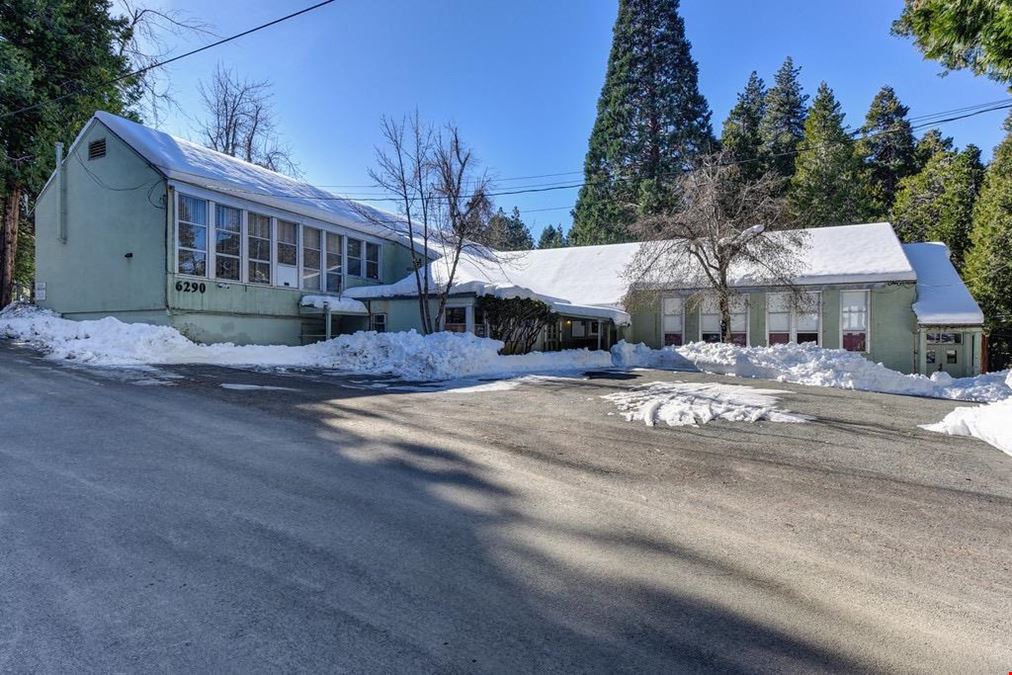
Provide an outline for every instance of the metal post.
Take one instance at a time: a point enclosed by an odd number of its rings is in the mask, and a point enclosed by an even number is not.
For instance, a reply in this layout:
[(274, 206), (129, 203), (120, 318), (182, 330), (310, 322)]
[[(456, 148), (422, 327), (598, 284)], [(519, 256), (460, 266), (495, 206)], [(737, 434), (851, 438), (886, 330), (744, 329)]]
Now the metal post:
[(329, 341), (331, 338), (332, 331), (331, 324), (332, 313), (330, 308), (328, 304), (325, 313), (325, 339)]
[(602, 346), (602, 331), (603, 327), (602, 322), (599, 318), (597, 321), (597, 350), (601, 350)]

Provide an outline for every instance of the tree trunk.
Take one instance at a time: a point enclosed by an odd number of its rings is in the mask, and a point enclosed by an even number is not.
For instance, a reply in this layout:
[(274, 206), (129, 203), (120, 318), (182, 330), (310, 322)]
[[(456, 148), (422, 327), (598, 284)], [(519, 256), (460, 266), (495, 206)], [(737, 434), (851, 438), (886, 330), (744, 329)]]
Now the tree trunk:
[(730, 306), (730, 300), (729, 295), (726, 289), (719, 289), (718, 294), (719, 309), (721, 316), (721, 341), (727, 343), (732, 343), (731, 317)]
[(22, 186), (17, 183), (6, 186), (6, 196), (3, 211), (3, 221), (0, 230), (0, 308), (6, 307), (13, 300), (14, 267), (17, 250), (18, 236), (18, 230), (20, 219), (20, 207), (22, 192)]

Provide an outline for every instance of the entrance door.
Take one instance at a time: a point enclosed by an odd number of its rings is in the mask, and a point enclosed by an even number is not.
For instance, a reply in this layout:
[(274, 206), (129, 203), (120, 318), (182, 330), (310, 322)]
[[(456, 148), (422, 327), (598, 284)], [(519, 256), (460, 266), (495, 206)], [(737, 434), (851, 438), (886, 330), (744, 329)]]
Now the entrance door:
[(954, 377), (962, 377), (967, 374), (966, 369), (967, 364), (963, 363), (964, 356), (963, 347), (963, 333), (932, 333), (927, 335), (926, 356), (927, 375), (937, 371), (943, 371)]

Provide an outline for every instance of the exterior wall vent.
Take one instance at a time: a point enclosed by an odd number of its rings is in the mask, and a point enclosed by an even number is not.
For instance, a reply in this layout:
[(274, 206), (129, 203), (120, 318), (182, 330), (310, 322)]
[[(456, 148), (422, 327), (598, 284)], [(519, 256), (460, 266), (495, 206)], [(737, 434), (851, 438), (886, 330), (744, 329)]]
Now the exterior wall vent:
[(93, 160), (101, 158), (106, 155), (106, 138), (102, 138), (97, 140), (90, 142), (88, 146), (88, 159)]

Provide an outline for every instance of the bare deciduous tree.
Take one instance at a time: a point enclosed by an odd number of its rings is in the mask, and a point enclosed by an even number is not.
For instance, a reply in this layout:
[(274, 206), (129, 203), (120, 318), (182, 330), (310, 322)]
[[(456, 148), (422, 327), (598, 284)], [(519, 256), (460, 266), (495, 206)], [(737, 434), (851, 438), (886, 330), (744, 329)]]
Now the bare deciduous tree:
[(769, 173), (747, 180), (724, 152), (699, 157), (695, 167), (680, 176), (677, 182), (678, 206), (672, 211), (641, 218), (634, 224), (633, 231), (644, 242), (626, 270), (634, 303), (639, 292), (650, 292), (674, 285), (715, 293), (721, 317), (722, 341), (731, 342), (731, 302), (740, 284), (781, 287), (800, 303), (803, 297), (795, 282), (803, 264), (802, 254), (806, 243), (806, 233), (792, 228), (786, 201), (782, 197), (781, 178)]
[(177, 39), (189, 35), (206, 35), (218, 37), (211, 29), (210, 25), (179, 10), (142, 7), (133, 0), (119, 0), (118, 5), (127, 27), (118, 46), (119, 55), (128, 58), (134, 70), (146, 70), (137, 82), (143, 108), (157, 124), (163, 111), (177, 106), (163, 69), (150, 67), (169, 56), (171, 49), (167, 43), (169, 38)]
[[(490, 181), (486, 173), (479, 171), (473, 152), (462, 140), (458, 129), (451, 124), (437, 131), (423, 121), (417, 111), (410, 117), (398, 121), (385, 117), (380, 121), (384, 146), (376, 149), (376, 167), (368, 171), (373, 181), (396, 199), (401, 218), (397, 219), (364, 205), (355, 205), (358, 213), (373, 223), (408, 236), (412, 257), (419, 304), (420, 322), (425, 333), (431, 333), (441, 325), (462, 254), (469, 251), (492, 265), (501, 265), (499, 255), (478, 243), (486, 229), (493, 208), (489, 197)], [(432, 315), (430, 299), (435, 295), (438, 301), (436, 314)], [(431, 260), (433, 252), (439, 256), (438, 260)]]
[(201, 82), (199, 86), (200, 94), (205, 107), (206, 117), (199, 127), (205, 144), (215, 150), (288, 175), (297, 176), (299, 172), (289, 149), (282, 141), (277, 128), (276, 116), (271, 101), (271, 84), (267, 81), (254, 81), (242, 79), (233, 71), (219, 64), (208, 83)]

